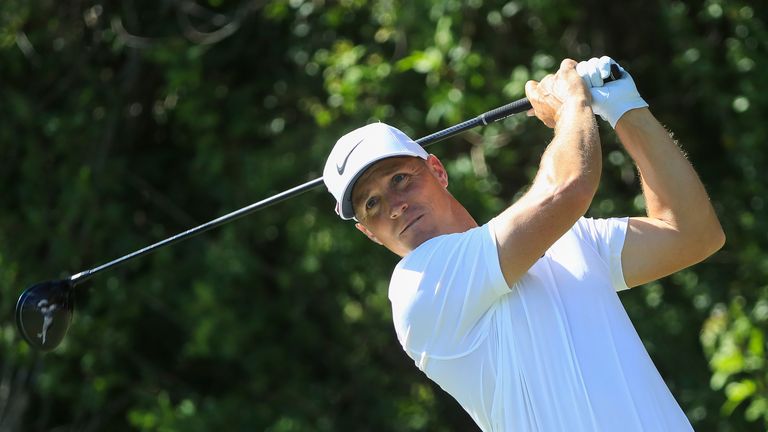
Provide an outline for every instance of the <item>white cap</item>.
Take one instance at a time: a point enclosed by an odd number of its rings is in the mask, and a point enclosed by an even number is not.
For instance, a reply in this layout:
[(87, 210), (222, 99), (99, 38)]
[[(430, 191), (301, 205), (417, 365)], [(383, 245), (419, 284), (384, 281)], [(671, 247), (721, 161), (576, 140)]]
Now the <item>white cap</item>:
[(399, 156), (410, 156), (428, 159), (428, 154), (422, 147), (399, 130), (384, 123), (373, 123), (347, 133), (337, 141), (326, 162), (323, 174), (323, 180), (329, 192), (333, 195), (337, 202), (336, 211), (342, 219), (348, 220), (354, 218), (354, 211), (351, 200), (352, 190), (357, 179), (371, 166), (382, 159)]

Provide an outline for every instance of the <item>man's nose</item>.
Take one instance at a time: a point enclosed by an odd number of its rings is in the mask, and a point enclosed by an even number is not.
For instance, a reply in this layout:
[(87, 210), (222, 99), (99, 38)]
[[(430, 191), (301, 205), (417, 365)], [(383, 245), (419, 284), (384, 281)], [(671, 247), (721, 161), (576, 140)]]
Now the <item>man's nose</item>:
[(390, 218), (395, 219), (402, 215), (408, 207), (407, 203), (402, 197), (397, 195), (392, 195), (394, 196), (390, 196)]

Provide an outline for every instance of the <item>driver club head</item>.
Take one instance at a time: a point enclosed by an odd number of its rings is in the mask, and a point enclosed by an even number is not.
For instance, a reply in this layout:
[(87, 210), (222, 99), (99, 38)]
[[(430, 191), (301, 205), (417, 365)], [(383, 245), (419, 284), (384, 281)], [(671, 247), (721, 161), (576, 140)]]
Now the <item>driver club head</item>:
[(22, 336), (33, 348), (45, 352), (55, 349), (61, 342), (65, 336), (72, 318), (74, 305), (72, 300), (73, 284), (70, 280), (55, 280), (37, 283), (24, 290), (18, 299), (15, 312), (16, 322), (19, 331)]

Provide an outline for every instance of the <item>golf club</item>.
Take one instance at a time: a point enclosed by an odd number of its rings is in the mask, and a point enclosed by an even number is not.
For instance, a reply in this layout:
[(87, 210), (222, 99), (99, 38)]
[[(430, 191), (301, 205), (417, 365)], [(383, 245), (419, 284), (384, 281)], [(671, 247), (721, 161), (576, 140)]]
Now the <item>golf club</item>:
[[(45, 281), (31, 285), (22, 292), (17, 302), (15, 310), (16, 324), (21, 335), (33, 348), (45, 352), (55, 349), (61, 342), (65, 336), (73, 316), (74, 307), (73, 296), (74, 287), (107, 269), (149, 253), (159, 248), (173, 244), (237, 219), (320, 186), (323, 182), (323, 177), (302, 184), (173, 236), (101, 265), (75, 274), (66, 279)], [(532, 108), (528, 99), (524, 98), (486, 112), (476, 117), (416, 140), (423, 147), (454, 136), (467, 130), (501, 120), (511, 115), (527, 111)], [(610, 77), (605, 79), (606, 83), (616, 79), (622, 75), (617, 66), (613, 64)]]

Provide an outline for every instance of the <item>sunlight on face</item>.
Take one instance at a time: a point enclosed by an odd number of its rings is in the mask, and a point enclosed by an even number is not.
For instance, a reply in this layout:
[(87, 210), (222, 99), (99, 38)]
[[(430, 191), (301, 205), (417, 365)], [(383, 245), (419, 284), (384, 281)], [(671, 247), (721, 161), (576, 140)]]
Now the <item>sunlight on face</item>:
[(352, 196), (352, 200), (356, 216), (360, 223), (356, 226), (372, 240), (383, 245), (398, 255), (403, 256), (425, 241), (443, 233), (449, 219), (452, 198), (447, 191), (447, 175), (442, 165), (436, 157), (431, 156), (428, 160), (412, 157), (396, 157), (382, 160), (366, 171), (356, 183)]

